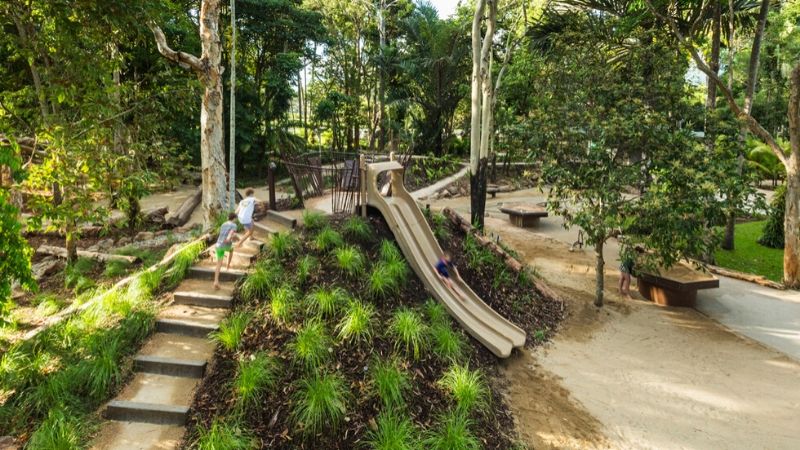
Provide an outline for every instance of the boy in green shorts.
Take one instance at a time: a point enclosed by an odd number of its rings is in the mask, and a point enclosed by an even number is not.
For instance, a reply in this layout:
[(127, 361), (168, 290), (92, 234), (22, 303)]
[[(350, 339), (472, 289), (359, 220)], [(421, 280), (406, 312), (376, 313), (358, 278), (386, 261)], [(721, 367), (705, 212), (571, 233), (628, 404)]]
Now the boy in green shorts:
[(220, 289), (219, 280), (219, 276), (223, 260), (226, 252), (229, 253), (227, 267), (225, 268), (230, 268), (233, 255), (233, 250), (232, 245), (234, 237), (238, 227), (235, 221), (237, 218), (237, 213), (230, 213), (226, 222), (221, 225), (218, 239), (216, 245), (216, 250), (217, 262), (214, 280), (214, 289)]

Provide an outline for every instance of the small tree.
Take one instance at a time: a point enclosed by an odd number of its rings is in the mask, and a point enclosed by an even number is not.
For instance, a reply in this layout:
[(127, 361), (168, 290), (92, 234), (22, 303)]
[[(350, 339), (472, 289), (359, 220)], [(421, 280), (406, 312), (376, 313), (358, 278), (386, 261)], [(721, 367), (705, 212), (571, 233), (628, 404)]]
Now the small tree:
[(781, 186), (775, 191), (775, 195), (771, 203), (770, 213), (766, 223), (763, 229), (762, 236), (758, 239), (758, 243), (765, 246), (773, 248), (783, 248), (785, 244), (784, 241), (784, 221), (786, 201), (785, 198), (786, 194), (786, 190), (785, 186)]

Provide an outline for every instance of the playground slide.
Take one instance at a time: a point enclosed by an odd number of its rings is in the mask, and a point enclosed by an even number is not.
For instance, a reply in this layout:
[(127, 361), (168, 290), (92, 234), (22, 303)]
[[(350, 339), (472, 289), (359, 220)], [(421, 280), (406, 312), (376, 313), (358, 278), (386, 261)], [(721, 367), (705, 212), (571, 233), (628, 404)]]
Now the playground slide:
[[(464, 329), (496, 355), (503, 358), (508, 357), (514, 347), (523, 347), (526, 337), (525, 332), (504, 318), (483, 302), (461, 278), (452, 273), (453, 286), (459, 295), (456, 295), (445, 285), (436, 273), (434, 266), (443, 253), (420, 209), (415, 201), (405, 189), (402, 175), (403, 167), (399, 163), (393, 161), (381, 163), (369, 164), (366, 173), (367, 203), (380, 211), (391, 228), (400, 247), (413, 269), (427, 287)], [(383, 172), (389, 172), (391, 177), (391, 196), (386, 197), (382, 195), (377, 185), (377, 176)]]

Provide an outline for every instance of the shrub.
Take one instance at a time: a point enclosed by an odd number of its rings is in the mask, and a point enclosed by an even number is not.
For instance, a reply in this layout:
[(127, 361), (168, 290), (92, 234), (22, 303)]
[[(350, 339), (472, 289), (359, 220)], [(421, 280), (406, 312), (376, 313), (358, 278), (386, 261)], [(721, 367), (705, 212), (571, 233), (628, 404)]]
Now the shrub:
[(337, 326), (338, 332), (338, 336), (345, 341), (360, 342), (368, 341), (372, 335), (372, 320), (375, 313), (374, 307), (370, 304), (366, 304), (357, 300), (351, 300), (348, 306), (344, 316)]
[(273, 289), (270, 292), (270, 309), (271, 315), (276, 322), (283, 323), (287, 323), (291, 318), (294, 308), (294, 302), (295, 292), (289, 285), (284, 285), (279, 288)]
[(370, 225), (366, 220), (359, 216), (350, 216), (344, 223), (342, 227), (343, 233), (349, 238), (357, 242), (365, 243), (371, 241), (373, 237), (373, 231)]
[(466, 344), (463, 338), (451, 328), (449, 324), (436, 324), (431, 329), (431, 334), (433, 342), (433, 350), (436, 355), (443, 360), (453, 363), (457, 363), (462, 359)]
[(321, 231), (319, 231), (314, 240), (315, 247), (321, 251), (328, 251), (337, 248), (342, 247), (344, 243), (343, 239), (339, 233), (326, 225)]
[(419, 314), (407, 308), (400, 308), (394, 315), (389, 326), (389, 330), (393, 337), (397, 339), (396, 346), (404, 348), (407, 353), (411, 353), (414, 359), (418, 359), (420, 355), (420, 351), (426, 339), (427, 328)]
[(199, 427), (199, 436), (195, 446), (199, 450), (242, 450), (256, 448), (258, 444), (257, 440), (249, 433), (242, 429), (241, 425), (235, 422), (225, 421), (219, 418), (215, 418), (210, 427), (206, 428), (201, 425)]
[(450, 322), (447, 310), (441, 303), (432, 298), (428, 298), (424, 304), (423, 308), (428, 321), (433, 325), (449, 325)]
[(324, 373), (315, 373), (300, 380), (298, 388), (293, 397), (294, 405), (292, 416), (296, 424), (300, 426), (304, 434), (311, 435), (318, 433), (327, 425), (332, 429), (336, 429), (344, 417), (346, 410), (347, 391), (345, 382), (340, 376)]
[(252, 355), (250, 358), (243, 358), (239, 360), (237, 374), (233, 384), (233, 389), (237, 397), (237, 405), (241, 410), (246, 410), (255, 406), (263, 399), (266, 391), (274, 388), (278, 379), (279, 371), (279, 364), (277, 360), (261, 352)]
[(298, 251), (300, 246), (296, 236), (288, 232), (279, 232), (272, 235), (269, 242), (269, 248), (274, 256), (280, 259), (284, 259), (294, 254)]
[(235, 351), (239, 346), (244, 332), (248, 324), (252, 317), (252, 314), (247, 312), (235, 312), (221, 322), (218, 330), (212, 334), (212, 338), (224, 348), (229, 351)]
[(298, 262), (296, 269), (297, 282), (300, 286), (306, 283), (313, 273), (319, 266), (319, 261), (314, 256), (310, 255), (304, 255)]
[(328, 217), (321, 212), (308, 210), (304, 210), (302, 214), (302, 219), (305, 229), (312, 232), (317, 231), (327, 226), (329, 222)]
[(452, 411), (440, 417), (440, 424), (436, 429), (428, 432), (426, 437), (423, 442), (424, 448), (431, 450), (477, 450), (481, 448), (480, 442), (470, 430), (471, 422), (465, 415), (455, 411)]
[(469, 413), (473, 408), (484, 406), (486, 402), (487, 389), (481, 372), (477, 370), (472, 371), (463, 366), (454, 365), (443, 376), (438, 383), (453, 396), (456, 402), (458, 410), (465, 413)]
[(330, 356), (330, 340), (325, 330), (324, 324), (316, 319), (312, 319), (305, 322), (301, 329), (297, 333), (294, 339), (290, 344), (290, 348), (293, 353), (293, 358), (295, 362), (303, 365), (310, 370), (319, 368)]
[(334, 316), (339, 310), (346, 297), (346, 293), (342, 289), (338, 288), (331, 289), (317, 288), (306, 297), (306, 301), (309, 311), (321, 317), (328, 318)]
[(339, 268), (349, 276), (354, 277), (363, 274), (365, 267), (365, 259), (362, 253), (354, 247), (348, 246), (346, 247), (336, 248), (335, 254), (337, 265)]
[(397, 359), (393, 358), (388, 360), (377, 360), (374, 364), (371, 373), (372, 382), (379, 397), (386, 408), (391, 408), (400, 406), (404, 404), (404, 393), (410, 386), (408, 376), (404, 370), (400, 367)]
[(784, 224), (786, 187), (784, 185), (775, 190), (775, 194), (770, 206), (770, 212), (766, 223), (763, 229), (762, 235), (757, 242), (762, 245), (772, 248), (776, 248), (783, 249), (785, 241)]
[(247, 302), (266, 298), (271, 290), (279, 281), (284, 276), (280, 266), (276, 264), (270, 264), (271, 260), (265, 260), (258, 263), (253, 272), (247, 276), (241, 286), (240, 291), (243, 300)]
[(367, 445), (374, 450), (411, 450), (420, 449), (419, 444), (416, 440), (416, 431), (409, 418), (394, 411), (385, 411), (380, 413), (377, 419), (377, 429), (368, 431), (366, 439)]
[(394, 243), (386, 239), (381, 241), (379, 251), (379, 255), (381, 260), (385, 262), (400, 261), (404, 261), (403, 255)]

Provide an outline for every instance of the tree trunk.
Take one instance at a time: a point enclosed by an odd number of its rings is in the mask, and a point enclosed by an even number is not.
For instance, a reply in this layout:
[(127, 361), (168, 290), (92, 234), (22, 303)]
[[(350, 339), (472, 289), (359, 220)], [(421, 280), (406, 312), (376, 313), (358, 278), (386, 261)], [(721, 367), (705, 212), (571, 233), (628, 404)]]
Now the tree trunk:
[(784, 226), (785, 239), (784, 256), (784, 284), (790, 288), (800, 288), (800, 64), (796, 64), (790, 76), (790, 93), (788, 109), (789, 130), (791, 146), (791, 154), (788, 160), (786, 178), (786, 198)]
[(72, 264), (76, 261), (78, 257), (77, 252), (76, 232), (74, 231), (74, 227), (67, 229), (65, 235), (65, 244), (67, 265)]
[[(721, 0), (715, 0), (713, 13), (712, 34), (712, 46), (709, 64), (710, 69), (718, 74), (720, 63), (721, 17)], [(709, 113), (716, 108), (716, 99), (717, 89), (716, 82), (709, 77), (707, 83), (707, 91), (706, 108)]]
[(732, 212), (728, 216), (726, 222), (724, 237), (721, 246), (724, 250), (732, 251), (735, 247), (734, 239), (735, 237), (735, 228), (736, 214)]
[(603, 253), (604, 241), (600, 241), (595, 244), (596, 268), (596, 295), (594, 305), (598, 307), (602, 307), (604, 298), (604, 265), (605, 265)]
[(477, 172), (470, 175), (471, 222), (474, 227), (482, 231), (484, 228), (484, 221), (486, 197), (487, 176), (488, 168), (488, 161), (485, 157), (480, 159)]

